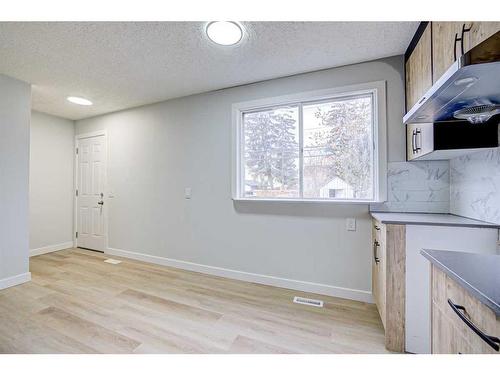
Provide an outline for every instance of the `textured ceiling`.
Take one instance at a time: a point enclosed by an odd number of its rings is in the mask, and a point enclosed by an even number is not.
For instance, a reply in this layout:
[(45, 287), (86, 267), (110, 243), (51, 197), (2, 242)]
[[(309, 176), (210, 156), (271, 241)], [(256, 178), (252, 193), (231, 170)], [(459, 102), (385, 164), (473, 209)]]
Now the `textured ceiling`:
[[(145, 104), (207, 91), (305, 72), (380, 58), (404, 53), (418, 25), (413, 22), (241, 22), (245, 29), (244, 42), (232, 47), (217, 46), (206, 39), (203, 22), (150, 22), (142, 23), (126, 22), (84, 23), (78, 22), (42, 23), (2, 22), (0, 26), (0, 73), (33, 83), (33, 109), (71, 119), (80, 119)], [(69, 103), (65, 99), (69, 95), (88, 98), (94, 102), (94, 106), (84, 107)]]

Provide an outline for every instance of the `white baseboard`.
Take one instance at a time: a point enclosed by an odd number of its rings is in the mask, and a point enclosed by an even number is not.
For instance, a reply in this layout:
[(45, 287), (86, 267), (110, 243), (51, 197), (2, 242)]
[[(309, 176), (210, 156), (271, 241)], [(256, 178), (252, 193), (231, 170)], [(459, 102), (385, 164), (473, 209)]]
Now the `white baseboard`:
[(73, 246), (73, 241), (68, 242), (52, 245), (47, 246), (30, 250), (30, 257), (44, 254), (57, 251), (66, 249), (74, 247)]
[(28, 272), (27, 273), (21, 274), (7, 278), (3, 279), (0, 279), (0, 290), (31, 281), (31, 274), (32, 273)]
[(105, 252), (106, 254), (118, 256), (137, 260), (160, 265), (192, 271), (228, 278), (284, 288), (336, 297), (354, 300), (364, 302), (373, 303), (373, 297), (371, 291), (358, 290), (317, 283), (296, 280), (246, 272), (200, 264), (168, 258), (155, 256), (112, 248), (108, 248)]

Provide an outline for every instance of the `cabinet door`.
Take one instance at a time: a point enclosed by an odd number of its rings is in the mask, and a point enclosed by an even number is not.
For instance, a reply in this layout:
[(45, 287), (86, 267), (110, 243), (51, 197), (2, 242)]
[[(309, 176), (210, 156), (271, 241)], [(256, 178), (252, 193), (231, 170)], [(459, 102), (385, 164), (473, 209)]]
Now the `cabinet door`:
[(432, 85), (432, 68), (431, 55), (432, 51), (431, 36), (431, 25), (428, 24), (415, 48), (412, 52), (405, 64), (406, 72), (406, 110), (409, 111)]
[(431, 311), (432, 319), (432, 354), (481, 354), (476, 350), (475, 350), (453, 325), (452, 323), (435, 303), (432, 303), (432, 313)]
[[(383, 324), (385, 327), (385, 322), (383, 317), (381, 305), (382, 295), (383, 290), (381, 288), (380, 281), (382, 272), (380, 262), (379, 260), (375, 260), (375, 255), (373, 255), (372, 260), (372, 290), (375, 303)], [(377, 251), (376, 246), (377, 240), (374, 239), (372, 244), (374, 253)]]
[(415, 124), (407, 124), (407, 160), (409, 161), (420, 157), (430, 153), (434, 150), (434, 123), (419, 123)]
[(385, 328), (385, 293), (386, 295), (385, 286), (385, 251), (384, 247), (385, 227), (386, 226), (373, 219), (373, 245), (372, 252), (373, 250), (372, 259), (372, 286), (374, 298), (378, 310), (383, 324)]
[(465, 309), (464, 314), (482, 333), (500, 338), (500, 319), (496, 317), (492, 310), (484, 305), (448, 276), (434, 265), (432, 265), (431, 281), (432, 287), (431, 301), (432, 305), (432, 353), (441, 354), (452, 354), (456, 353), (471, 354), (500, 354), (482, 340), (479, 335), (463, 322), (456, 312), (452, 310), (447, 300), (449, 300)]
[(461, 55), (460, 41), (455, 43), (456, 36), (461, 37), (463, 22), (432, 22), (432, 48), (433, 84), (437, 81), (455, 61), (455, 56), (457, 57)]
[(469, 49), (474, 47), (500, 30), (500, 22), (473, 22), (469, 23), (470, 27), (470, 31), (469, 31), (464, 39), (468, 37), (466, 45), (466, 51)]

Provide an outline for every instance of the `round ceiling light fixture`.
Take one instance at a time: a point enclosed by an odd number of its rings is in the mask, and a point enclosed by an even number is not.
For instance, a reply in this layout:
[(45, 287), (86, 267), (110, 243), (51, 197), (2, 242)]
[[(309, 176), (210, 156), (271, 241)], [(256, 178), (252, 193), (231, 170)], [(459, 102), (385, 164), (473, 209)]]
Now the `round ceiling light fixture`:
[(93, 104), (90, 100), (84, 98), (72, 96), (68, 96), (70, 97), (67, 97), (67, 100), (72, 103), (85, 106), (89, 106)]
[(227, 46), (234, 45), (241, 41), (243, 36), (243, 32), (242, 28), (238, 23), (231, 21), (213, 21), (208, 24), (206, 28), (206, 33), (209, 39), (215, 43), (221, 45)]

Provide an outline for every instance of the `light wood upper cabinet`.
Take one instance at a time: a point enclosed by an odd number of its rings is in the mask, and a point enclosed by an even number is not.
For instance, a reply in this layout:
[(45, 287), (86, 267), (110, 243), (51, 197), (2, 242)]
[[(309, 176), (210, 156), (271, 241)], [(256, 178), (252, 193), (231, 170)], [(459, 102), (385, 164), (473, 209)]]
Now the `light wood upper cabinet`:
[[(492, 35), (500, 30), (500, 22), (472, 22), (463, 21), (459, 22), (431, 22), (432, 32), (432, 50), (433, 84), (438, 80), (463, 52), (465, 53)], [(463, 33), (463, 41), (460, 40)]]
[(466, 43), (465, 52), (474, 47), (500, 30), (500, 22), (469, 22), (470, 31), (467, 36)]
[(432, 35), (431, 30), (431, 24), (429, 23), (423, 33), (413, 51), (406, 62), (406, 110), (409, 111), (432, 85), (432, 46), (431, 39)]
[(453, 63), (456, 57), (461, 55), (460, 41), (455, 43), (456, 36), (461, 37), (462, 31), (462, 26), (466, 23), (462, 22), (431, 22), (432, 32), (432, 62), (433, 72), (432, 74), (434, 83), (440, 78)]
[[(459, 56), (476, 46), (500, 30), (500, 22), (476, 22), (463, 21), (459, 22), (428, 22), (423, 32), (419, 29), (418, 33), (422, 35), (408, 57), (405, 65), (406, 73), (406, 111), (410, 110), (423, 96), (428, 89), (440, 78)], [(463, 41), (455, 38), (463, 38)]]

